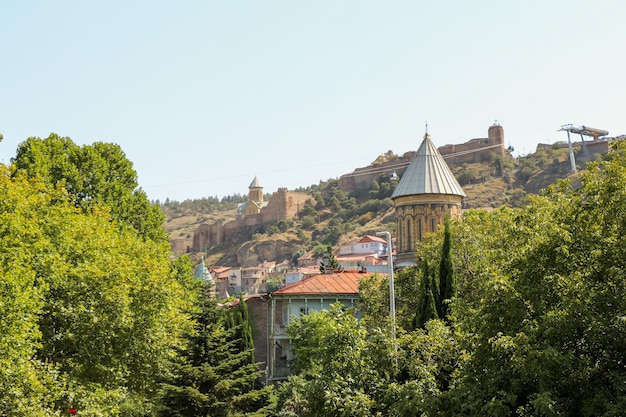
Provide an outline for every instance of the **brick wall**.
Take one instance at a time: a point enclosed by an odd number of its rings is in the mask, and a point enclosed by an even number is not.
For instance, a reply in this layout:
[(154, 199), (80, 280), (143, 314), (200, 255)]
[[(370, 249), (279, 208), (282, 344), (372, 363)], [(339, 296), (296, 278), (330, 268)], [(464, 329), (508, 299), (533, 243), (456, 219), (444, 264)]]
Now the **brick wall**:
[(246, 300), (249, 312), (249, 318), (252, 329), (254, 348), (254, 357), (256, 362), (262, 362), (261, 369), (265, 370), (267, 363), (268, 326), (268, 313), (267, 304), (263, 297), (257, 296), (253, 296)]

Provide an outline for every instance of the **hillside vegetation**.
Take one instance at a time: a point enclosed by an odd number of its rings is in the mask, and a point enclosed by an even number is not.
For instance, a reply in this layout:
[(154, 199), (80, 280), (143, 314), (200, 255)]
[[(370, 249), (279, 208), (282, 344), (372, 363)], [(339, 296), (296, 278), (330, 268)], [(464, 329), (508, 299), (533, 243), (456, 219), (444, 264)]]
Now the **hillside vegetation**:
[[(258, 264), (266, 260), (280, 262), (286, 259), (294, 261), (303, 254), (319, 245), (329, 244), (335, 246), (381, 230), (395, 231), (395, 217), (391, 195), (396, 184), (386, 174), (381, 174), (366, 187), (352, 192), (342, 191), (338, 180), (333, 179), (296, 190), (312, 195), (316, 203), (304, 206), (297, 218), (282, 220), (276, 223), (261, 225), (236, 241), (211, 247), (203, 254), (195, 254), (196, 259), (204, 255), (209, 263), (214, 265), (249, 266)], [(567, 178), (572, 174), (567, 149), (556, 145), (516, 159), (508, 155), (503, 158), (494, 153), (481, 162), (449, 165), (467, 195), (464, 201), (464, 208), (501, 207), (522, 207), (526, 202), (528, 195), (537, 194), (544, 188), (562, 178)], [(167, 201), (161, 205), (166, 217), (165, 228), (171, 239), (185, 239), (191, 247), (194, 230), (202, 223), (211, 223), (219, 220), (228, 221), (233, 219), (237, 203), (246, 201), (247, 197), (237, 194), (220, 199), (210, 198), (180, 202)]]

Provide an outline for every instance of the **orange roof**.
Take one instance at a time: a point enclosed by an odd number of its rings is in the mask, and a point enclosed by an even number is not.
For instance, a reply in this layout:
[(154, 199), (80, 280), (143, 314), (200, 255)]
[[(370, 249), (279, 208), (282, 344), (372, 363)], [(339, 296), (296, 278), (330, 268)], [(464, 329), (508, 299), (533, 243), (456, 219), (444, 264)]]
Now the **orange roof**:
[(347, 261), (355, 261), (364, 260), (365, 258), (372, 257), (376, 257), (377, 259), (377, 255), (372, 253), (361, 253), (363, 254), (359, 254), (339, 255), (335, 256), (336, 260), (340, 262), (342, 261), (346, 262)]
[[(361, 278), (373, 275), (370, 273), (363, 273), (355, 271), (346, 271), (342, 272), (336, 272), (332, 274), (320, 274), (312, 276), (273, 292), (272, 295), (311, 295), (354, 294), (358, 294), (358, 282)], [(378, 274), (382, 276), (387, 274)]]
[(359, 243), (374, 242), (382, 243), (386, 244), (387, 243), (386, 240), (376, 236), (367, 235), (365, 236), (359, 240)]

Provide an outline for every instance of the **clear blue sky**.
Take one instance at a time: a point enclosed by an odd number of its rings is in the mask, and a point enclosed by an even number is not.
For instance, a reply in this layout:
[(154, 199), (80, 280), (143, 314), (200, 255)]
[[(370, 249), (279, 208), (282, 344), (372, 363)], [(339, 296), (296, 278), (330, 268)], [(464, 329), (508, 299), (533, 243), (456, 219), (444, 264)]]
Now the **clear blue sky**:
[(522, 153), (533, 152), (537, 144), (567, 139), (558, 129), (566, 122), (605, 129), (612, 135), (626, 134), (626, 3), (620, 0), (506, 1), (230, 1), (31, 1), (4, 2), (0, 17), (0, 132), (5, 136), (0, 146), (0, 162), (8, 163), (18, 144), (30, 136), (45, 137), (52, 131), (84, 145), (96, 141), (117, 142), (137, 168), (140, 185), (152, 199), (183, 199), (244, 193), (256, 174), (268, 193), (280, 187), (308, 186), (364, 166), (389, 149), (398, 154), (417, 149), (427, 120), (430, 135), (437, 146), (485, 136), (495, 118), (504, 128), (506, 142)]

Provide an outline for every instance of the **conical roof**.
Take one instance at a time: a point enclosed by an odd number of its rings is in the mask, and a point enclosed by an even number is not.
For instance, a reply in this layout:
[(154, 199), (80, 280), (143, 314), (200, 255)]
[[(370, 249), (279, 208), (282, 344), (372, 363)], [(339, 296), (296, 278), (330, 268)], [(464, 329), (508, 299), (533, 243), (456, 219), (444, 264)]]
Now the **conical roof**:
[(260, 182), (257, 177), (258, 176), (255, 176), (252, 182), (249, 186), (250, 189), (255, 188), (263, 188)]
[(465, 194), (441, 155), (430, 139), (430, 136), (426, 133), (420, 147), (401, 178), (391, 197), (392, 199), (403, 196), (425, 194), (440, 194), (457, 195), (465, 198)]
[(212, 285), (216, 284), (209, 270), (206, 266), (205, 261), (203, 256), (202, 260), (194, 276), (198, 279), (203, 280), (207, 282), (211, 285)]

